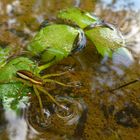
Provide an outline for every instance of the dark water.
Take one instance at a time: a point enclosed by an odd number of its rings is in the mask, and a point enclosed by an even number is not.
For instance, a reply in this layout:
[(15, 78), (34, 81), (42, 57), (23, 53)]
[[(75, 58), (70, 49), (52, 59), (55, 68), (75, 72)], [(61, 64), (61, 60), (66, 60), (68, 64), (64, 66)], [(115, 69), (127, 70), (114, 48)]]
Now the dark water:
[(138, 82), (111, 92), (107, 90), (115, 88), (126, 83), (134, 80), (140, 77), (140, 42), (139, 38), (140, 34), (140, 0), (104, 0), (100, 1), (90, 0), (68, 0), (70, 1), (62, 0), (30, 0), (32, 1), (24, 0), (5, 0), (0, 2), (0, 45), (3, 46), (9, 44), (17, 49), (16, 54), (20, 53), (26, 46), (32, 37), (38, 30), (39, 26), (44, 19), (50, 19), (54, 18), (57, 12), (62, 9), (73, 6), (79, 7), (93, 13), (105, 20), (117, 26), (122, 32), (126, 41), (126, 47), (130, 50), (132, 54), (130, 63), (128, 60), (122, 58), (117, 59), (117, 65), (113, 60), (109, 60), (100, 56), (96, 51), (93, 45), (89, 42), (86, 49), (74, 56), (69, 57), (60, 63), (48, 69), (46, 73), (52, 73), (68, 71), (70, 73), (56, 79), (65, 83), (71, 83), (76, 86), (73, 88), (63, 87), (54, 85), (50, 85), (50, 92), (60, 96), (57, 99), (64, 103), (67, 102), (72, 104), (72, 114), (66, 114), (67, 116), (62, 119), (63, 114), (59, 111), (56, 113), (53, 112), (55, 106), (46, 104), (47, 99), (43, 96), (43, 102), (47, 120), (47, 126), (43, 125), (40, 120), (40, 115), (38, 101), (35, 96), (30, 99), (30, 106), (28, 109), (24, 109), (19, 118), (14, 112), (10, 111), (2, 110), (2, 106), (0, 112), (0, 140), (140, 140), (140, 93), (139, 95), (140, 88), (140, 83)]

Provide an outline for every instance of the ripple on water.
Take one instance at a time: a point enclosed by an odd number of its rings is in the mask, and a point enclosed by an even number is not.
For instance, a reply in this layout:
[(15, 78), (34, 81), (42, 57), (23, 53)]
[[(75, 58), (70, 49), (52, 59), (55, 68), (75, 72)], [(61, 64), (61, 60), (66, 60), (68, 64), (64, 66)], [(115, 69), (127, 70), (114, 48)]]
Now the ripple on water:
[[(81, 122), (79, 122), (82, 115), (82, 114), (86, 108), (86, 106), (83, 100), (71, 98), (72, 97), (63, 97), (57, 96), (56, 99), (61, 105), (65, 106), (66, 109), (62, 108), (59, 107), (54, 104), (50, 103), (49, 105), (48, 103), (45, 105), (44, 103), (44, 108), (45, 122), (41, 120), (40, 111), (37, 110), (40, 110), (36, 107), (31, 105), (28, 110), (28, 113), (27, 120), (30, 126), (39, 131), (39, 132), (48, 130), (53, 129), (53, 126), (57, 127), (57, 125), (61, 125), (62, 127), (69, 126), (74, 126), (76, 129), (76, 125)], [(60, 121), (63, 124), (59, 124)], [(46, 102), (42, 102), (45, 103), (47, 103)], [(61, 132), (61, 129), (60, 130)]]
[(71, 125), (76, 124), (78, 123), (80, 118), (83, 111), (86, 107), (83, 101), (74, 100), (73, 98), (67, 97), (58, 97), (57, 100), (65, 106), (66, 106), (67, 110), (63, 110), (60, 108), (56, 107), (55, 110), (57, 116), (65, 121), (67, 125)]

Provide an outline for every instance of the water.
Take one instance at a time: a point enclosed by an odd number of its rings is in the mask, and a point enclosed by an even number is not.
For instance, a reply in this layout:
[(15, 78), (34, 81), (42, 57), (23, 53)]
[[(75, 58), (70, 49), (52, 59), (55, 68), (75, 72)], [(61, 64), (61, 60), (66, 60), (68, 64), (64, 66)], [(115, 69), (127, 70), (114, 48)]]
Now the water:
[(47, 98), (42, 96), (43, 99), (44, 111), (46, 119), (46, 124), (42, 123), (38, 101), (35, 96), (30, 99), (30, 106), (27, 108), (22, 110), (20, 116), (18, 116), (13, 112), (7, 110), (3, 110), (1, 105), (0, 116), (0, 140), (78, 140), (95, 140), (93, 139), (102, 140), (139, 140), (140, 136), (139, 132), (140, 130), (140, 98), (139, 93), (140, 87), (140, 83), (138, 82), (109, 93), (108, 89), (113, 89), (128, 82), (130, 82), (140, 77), (140, 43), (139, 39), (140, 33), (140, 16), (139, 12), (140, 8), (139, 0), (130, 0), (126, 1), (122, 0), (103, 0), (99, 1), (87, 0), (71, 0), (67, 1), (61, 0), (60, 1), (54, 0), (41, 1), (35, 0), (31, 2), (27, 0), (6, 0), (4, 1), (0, 1), (0, 27), (1, 31), (0, 38), (0, 45), (4, 47), (7, 43), (16, 48), (16, 54), (21, 53), (32, 37), (38, 30), (39, 26), (44, 19), (50, 19), (54, 18), (58, 10), (69, 7), (74, 6), (80, 7), (93, 13), (118, 27), (122, 32), (126, 41), (126, 46), (132, 53), (132, 61), (130, 62), (122, 57), (120, 61), (117, 57), (116, 61), (100, 57), (97, 53), (93, 46), (89, 43), (88, 47), (74, 56), (66, 58), (64, 61), (48, 69), (46, 73), (53, 73), (60, 72), (69, 71), (69, 73), (56, 79), (65, 83), (70, 83), (75, 85), (75, 88), (64, 87), (53, 85), (49, 85), (50, 92), (59, 97), (58, 99), (71, 111), (67, 112), (63, 112), (60, 108), (56, 110), (56, 105), (50, 104)]

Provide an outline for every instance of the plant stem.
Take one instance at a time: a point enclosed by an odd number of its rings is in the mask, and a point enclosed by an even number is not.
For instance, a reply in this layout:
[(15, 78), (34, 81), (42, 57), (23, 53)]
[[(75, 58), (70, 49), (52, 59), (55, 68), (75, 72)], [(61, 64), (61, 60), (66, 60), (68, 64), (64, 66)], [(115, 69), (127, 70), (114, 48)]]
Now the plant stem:
[(39, 71), (40, 73), (43, 69), (44, 70), (52, 65), (51, 63), (46, 63), (46, 64), (39, 66)]
[(129, 85), (137, 82), (140, 81), (140, 78), (136, 79), (132, 81), (122, 85), (116, 88), (108, 90), (111, 92), (115, 91), (116, 90), (120, 89)]

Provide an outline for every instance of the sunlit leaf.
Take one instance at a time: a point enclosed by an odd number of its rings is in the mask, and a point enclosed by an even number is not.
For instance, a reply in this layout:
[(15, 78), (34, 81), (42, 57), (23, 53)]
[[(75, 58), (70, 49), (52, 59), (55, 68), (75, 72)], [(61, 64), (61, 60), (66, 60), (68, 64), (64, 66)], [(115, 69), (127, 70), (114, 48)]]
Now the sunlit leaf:
[(85, 28), (86, 26), (91, 24), (99, 20), (99, 18), (95, 16), (90, 15), (89, 13), (81, 10), (81, 9), (73, 7), (74, 8), (70, 8), (63, 10), (60, 11), (57, 16), (58, 18), (64, 20), (64, 22), (67, 22), (72, 23), (77, 25), (81, 28)]
[(103, 56), (107, 55), (111, 57), (113, 52), (118, 48), (122, 46), (124, 42), (123, 38), (122, 37), (118, 32), (117, 30), (112, 30), (108, 28), (102, 27), (98, 27), (91, 30), (85, 32), (87, 33), (85, 33), (87, 37), (91, 40), (97, 49), (98, 52)]
[(41, 58), (41, 61), (48, 62), (52, 64), (53, 64), (61, 60), (65, 57), (67, 57), (70, 53), (72, 49), (73, 45), (73, 43), (75, 39), (78, 34), (78, 29), (76, 29), (67, 25), (55, 24), (51, 24), (53, 25), (46, 26), (45, 28), (41, 29), (39, 33), (37, 33), (35, 37), (33, 39), (29, 44), (27, 49), (29, 50), (32, 55), (39, 56), (40, 54)]

